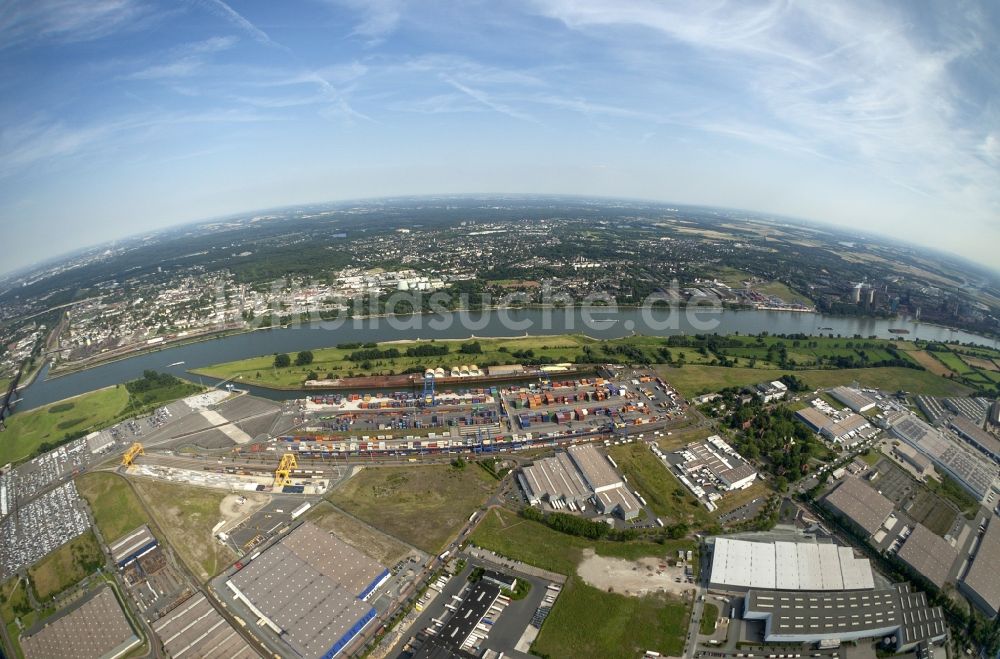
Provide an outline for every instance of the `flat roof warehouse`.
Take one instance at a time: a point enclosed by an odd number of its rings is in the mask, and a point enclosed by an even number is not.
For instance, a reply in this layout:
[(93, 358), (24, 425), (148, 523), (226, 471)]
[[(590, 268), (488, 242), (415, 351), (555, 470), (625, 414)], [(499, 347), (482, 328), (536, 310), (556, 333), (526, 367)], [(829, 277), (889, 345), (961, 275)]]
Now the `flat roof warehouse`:
[(734, 588), (756, 588), (774, 590), (851, 590), (872, 589), (875, 585), (869, 559), (855, 557), (852, 548), (813, 542), (759, 542), (720, 537), (715, 540), (710, 581), (712, 586), (730, 590)]
[(894, 507), (892, 502), (884, 496), (854, 477), (847, 477), (836, 488), (826, 496), (826, 503), (831, 507), (864, 530), (869, 536), (873, 535), (881, 526), (893, 511)]
[(310, 523), (304, 523), (265, 551), (225, 583), (236, 597), (287, 643), (301, 657), (333, 657), (343, 650), (377, 614), (365, 601), (389, 576), (389, 571), (362, 553)]

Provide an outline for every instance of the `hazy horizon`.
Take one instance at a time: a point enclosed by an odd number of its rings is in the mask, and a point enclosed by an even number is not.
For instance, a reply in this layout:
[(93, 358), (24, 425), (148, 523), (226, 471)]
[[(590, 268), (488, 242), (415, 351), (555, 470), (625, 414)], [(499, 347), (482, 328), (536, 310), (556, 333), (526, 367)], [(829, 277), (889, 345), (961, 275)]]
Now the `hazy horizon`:
[(834, 7), (783, 3), (687, 4), (545, 0), (492, 4), (314, 0), (285, 11), (272, 3), (211, 0), (181, 4), (125, 0), (12, 2), (0, 15), (0, 62), (4, 100), (0, 106), (0, 220), (8, 246), (1, 269), (7, 273), (84, 248), (179, 225), (269, 208), (400, 196), (539, 194), (594, 196), (739, 209), (880, 234), (961, 256), (996, 271), (1000, 232), (1000, 109), (994, 104), (1000, 75), (995, 43), (1000, 30), (1000, 8), (988, 2), (907, 4), (839, 3)]
[[(138, 231), (90, 244), (82, 244), (69, 250), (44, 257), (28, 265), (7, 269), (0, 269), (0, 277), (12, 276), (15, 272), (22, 274), (42, 265), (72, 258), (76, 254), (110, 246), (123, 242), (141, 240), (144, 236), (181, 230), (185, 227), (195, 227), (221, 221), (250, 217), (260, 213), (273, 212), (309, 207), (336, 206), (353, 203), (362, 204), (375, 204), (391, 200), (415, 200), (454, 197), (491, 199), (496, 198), (532, 198), (561, 197), (592, 201), (645, 203), (686, 208), (712, 209), (746, 213), (758, 216), (763, 220), (779, 223), (787, 222), (797, 226), (834, 230), (840, 229), (837, 225), (810, 219), (757, 211), (750, 209), (636, 197), (606, 196), (575, 193), (524, 193), (507, 191), (503, 192), (433, 193), (409, 195), (386, 195), (381, 197), (351, 198), (333, 200), (311, 201), (262, 208), (244, 209), (213, 216), (180, 221), (163, 227)], [(1000, 276), (1000, 267), (996, 264), (984, 263), (964, 257), (960, 254), (933, 246), (921, 245), (904, 239), (865, 229), (853, 229), (858, 235), (870, 240), (892, 240), (896, 244), (925, 250), (929, 252), (968, 260), (970, 264), (983, 267), (996, 276)], [(851, 233), (851, 228), (841, 229)]]

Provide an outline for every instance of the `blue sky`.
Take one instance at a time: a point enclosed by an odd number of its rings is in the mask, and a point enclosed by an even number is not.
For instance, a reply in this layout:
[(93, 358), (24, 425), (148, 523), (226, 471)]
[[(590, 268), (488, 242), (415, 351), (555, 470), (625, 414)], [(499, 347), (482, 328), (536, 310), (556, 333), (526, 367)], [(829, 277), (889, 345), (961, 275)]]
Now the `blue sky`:
[(949, 250), (997, 268), (1000, 239), (1000, 5), (993, 2), (689, 2), (566, 0), (439, 2), (336, 0), (271, 1), (9, 0), (0, 4), (0, 220), (5, 233), (1, 272), (69, 250), (171, 224), (276, 205), (385, 195), (460, 192), (543, 192), (618, 195), (775, 212), (870, 230)]

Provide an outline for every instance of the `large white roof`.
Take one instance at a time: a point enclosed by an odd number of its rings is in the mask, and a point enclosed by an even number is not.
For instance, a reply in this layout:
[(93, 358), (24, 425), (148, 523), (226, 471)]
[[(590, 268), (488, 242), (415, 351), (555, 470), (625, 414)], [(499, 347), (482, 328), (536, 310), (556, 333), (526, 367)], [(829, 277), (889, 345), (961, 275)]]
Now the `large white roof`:
[(715, 543), (710, 582), (722, 586), (759, 589), (828, 591), (835, 590), (854, 590), (874, 588), (874, 581), (869, 560), (856, 558), (850, 548), (812, 542), (757, 542), (726, 538), (718, 538)]

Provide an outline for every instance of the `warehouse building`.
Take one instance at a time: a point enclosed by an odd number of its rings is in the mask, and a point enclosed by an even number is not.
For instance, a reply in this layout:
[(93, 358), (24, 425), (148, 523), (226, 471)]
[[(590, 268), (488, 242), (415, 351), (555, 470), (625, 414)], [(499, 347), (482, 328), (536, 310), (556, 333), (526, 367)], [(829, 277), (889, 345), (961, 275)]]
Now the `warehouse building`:
[(829, 441), (841, 443), (851, 446), (862, 440), (874, 435), (877, 431), (865, 417), (855, 413), (844, 414), (833, 409), (820, 399), (812, 400), (812, 406), (801, 409), (796, 413), (797, 417), (814, 431)]
[(105, 429), (106, 430), (96, 431), (89, 434), (84, 438), (91, 453), (96, 454), (114, 445), (115, 439), (109, 431)]
[(943, 538), (937, 535), (918, 522), (897, 553), (898, 557), (913, 570), (927, 579), (937, 587), (942, 589), (949, 578), (949, 574), (958, 557), (958, 550)]
[(933, 470), (931, 461), (928, 458), (908, 444), (895, 442), (891, 449), (891, 455), (901, 462), (908, 466), (919, 479), (923, 481), (931, 474)]
[(870, 537), (876, 533), (893, 511), (893, 503), (888, 499), (855, 477), (847, 477), (831, 492), (825, 498), (827, 506), (853, 524)]
[(25, 659), (115, 659), (123, 656), (142, 643), (132, 628), (111, 588), (105, 586), (98, 593), (76, 608), (48, 623), (33, 635), (24, 637), (20, 641)]
[(760, 542), (721, 537), (715, 539), (710, 578), (711, 587), (727, 591), (749, 589), (827, 591), (869, 590), (874, 589), (874, 579), (869, 559), (856, 558), (852, 548), (814, 542), (790, 542), (786, 541)]
[(949, 419), (948, 424), (953, 431), (975, 449), (995, 462), (1000, 463), (1000, 440), (984, 430), (979, 426), (962, 416), (954, 416)]
[(823, 641), (846, 642), (895, 636), (897, 652), (909, 651), (921, 644), (940, 643), (947, 639), (947, 627), (942, 608), (929, 606), (925, 594), (911, 592), (907, 584), (899, 584), (888, 589), (848, 592), (790, 592), (759, 590), (751, 590), (746, 594), (743, 618), (753, 620), (762, 620), (765, 624), (764, 637), (767, 642), (802, 643), (817, 643)]
[(1000, 428), (1000, 400), (996, 400), (991, 405), (988, 417), (988, 423), (996, 428)]
[(876, 405), (875, 401), (857, 389), (844, 386), (837, 386), (829, 392), (833, 397), (857, 413), (861, 413), (873, 409)]
[(759, 472), (719, 436), (710, 436), (705, 442), (692, 443), (686, 446), (682, 453), (684, 461), (679, 467), (686, 477), (703, 487), (709, 484), (720, 491), (733, 491), (748, 488), (756, 479)]
[(177, 658), (186, 657), (204, 657), (234, 659), (255, 659), (259, 657), (233, 626), (226, 621), (200, 591), (182, 602), (163, 617), (153, 623), (153, 630), (159, 638), (168, 656)]
[(144, 555), (156, 547), (158, 543), (148, 527), (144, 524), (112, 544), (109, 547), (112, 558), (117, 566), (121, 568)]
[(258, 556), (229, 579), (226, 584), (240, 602), (248, 607), (262, 626), (269, 628), (291, 647), (298, 656), (330, 658), (340, 653), (376, 616), (376, 611), (365, 601), (389, 576), (390, 572), (362, 553), (310, 523), (304, 523)]
[(755, 386), (754, 390), (756, 394), (763, 402), (767, 403), (784, 398), (787, 393), (787, 386), (779, 380), (762, 383)]
[(610, 461), (590, 444), (573, 446), (553, 457), (536, 461), (531, 465), (524, 467), (519, 475), (519, 482), (530, 504), (537, 505), (545, 503), (553, 510), (584, 511), (589, 500), (601, 514), (615, 514), (627, 520), (636, 518), (643, 508), (634, 493), (628, 490), (622, 478)]
[(956, 437), (942, 432), (926, 423), (911, 413), (898, 412), (889, 416), (887, 420), (893, 434), (923, 453), (934, 463), (935, 467), (945, 472), (957, 481), (981, 503), (995, 495), (998, 474), (1000, 470), (996, 463), (972, 448)]
[(993, 517), (980, 540), (970, 567), (958, 586), (978, 608), (991, 618), (996, 618), (1000, 610), (1000, 553), (1000, 523)]

